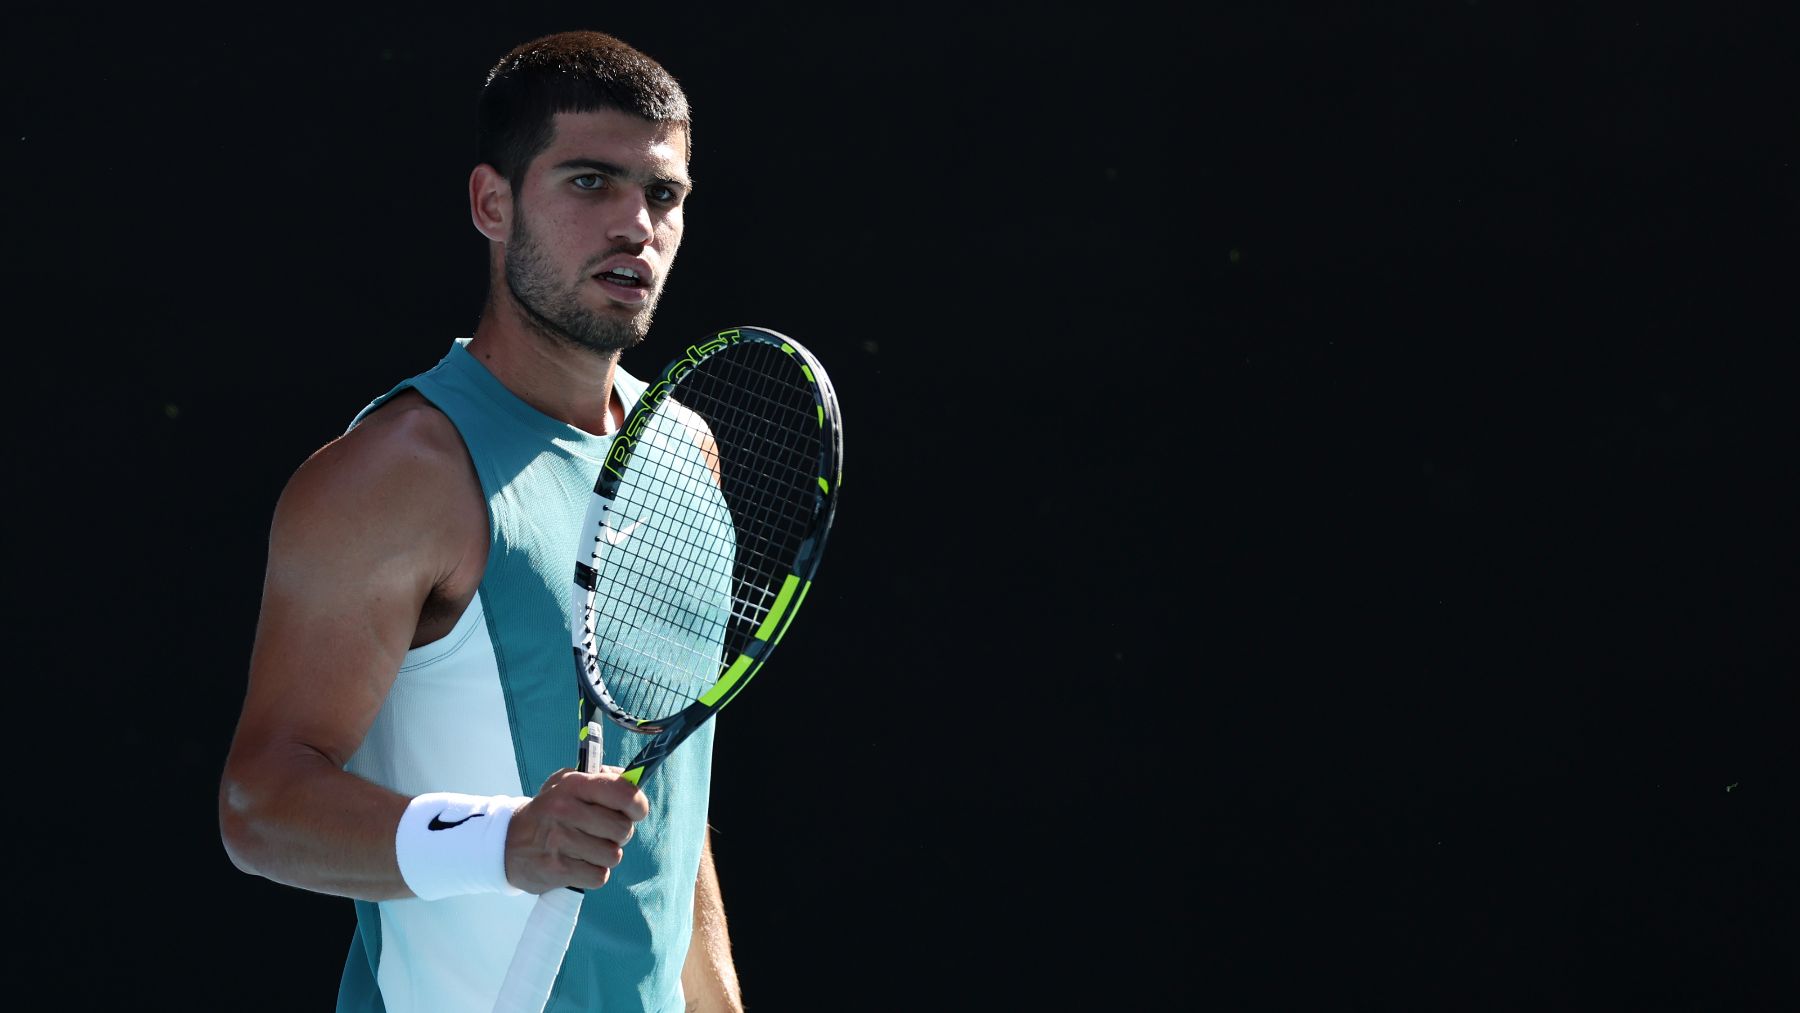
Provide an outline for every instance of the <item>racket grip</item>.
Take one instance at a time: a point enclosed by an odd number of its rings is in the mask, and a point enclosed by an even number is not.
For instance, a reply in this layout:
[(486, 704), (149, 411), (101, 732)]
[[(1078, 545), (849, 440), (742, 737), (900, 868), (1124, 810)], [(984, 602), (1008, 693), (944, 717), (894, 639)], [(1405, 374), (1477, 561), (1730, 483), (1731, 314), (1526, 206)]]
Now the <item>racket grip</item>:
[(558, 888), (539, 896), (531, 912), (497, 997), (493, 1013), (542, 1013), (554, 985), (578, 919), (583, 894), (572, 888)]
[[(530, 914), (496, 999), (493, 1013), (543, 1013), (578, 921), (583, 893), (578, 887), (557, 888), (539, 896)], [(597, 721), (589, 720), (581, 739), (578, 757), (578, 767), (586, 773), (597, 773), (603, 765), (603, 726)]]

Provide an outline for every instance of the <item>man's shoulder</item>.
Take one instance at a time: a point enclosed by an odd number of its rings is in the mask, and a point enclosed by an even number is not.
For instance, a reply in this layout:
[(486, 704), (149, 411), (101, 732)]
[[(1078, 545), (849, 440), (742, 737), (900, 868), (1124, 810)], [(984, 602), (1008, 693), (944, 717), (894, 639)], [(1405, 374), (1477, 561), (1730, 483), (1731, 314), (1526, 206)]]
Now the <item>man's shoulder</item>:
[(461, 451), (462, 440), (455, 426), (446, 414), (416, 389), (409, 387), (398, 392), (360, 417), (356, 425), (332, 443), (368, 444), (370, 452), (377, 452), (384, 448), (396, 450), (412, 449), (422, 451), (445, 450)]
[(322, 446), (299, 465), (282, 497), (306, 508), (327, 508), (332, 501), (348, 505), (363, 504), (397, 512), (442, 506), (444, 497), (466, 493), (473, 483), (473, 470), (460, 433), (448, 417), (419, 393), (408, 388), (367, 413), (353, 428)]

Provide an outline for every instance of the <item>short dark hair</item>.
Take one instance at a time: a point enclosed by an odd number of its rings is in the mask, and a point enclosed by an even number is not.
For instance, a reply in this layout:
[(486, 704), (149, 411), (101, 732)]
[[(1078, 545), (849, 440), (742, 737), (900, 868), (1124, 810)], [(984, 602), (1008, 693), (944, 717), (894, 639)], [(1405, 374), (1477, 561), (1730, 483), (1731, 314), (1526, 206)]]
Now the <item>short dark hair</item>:
[(677, 81), (656, 61), (616, 37), (597, 31), (573, 31), (548, 35), (516, 46), (490, 69), (478, 102), (477, 157), (512, 182), (553, 139), (555, 113), (612, 109), (632, 114), (652, 122), (680, 125), (691, 146), (691, 126), (688, 99)]

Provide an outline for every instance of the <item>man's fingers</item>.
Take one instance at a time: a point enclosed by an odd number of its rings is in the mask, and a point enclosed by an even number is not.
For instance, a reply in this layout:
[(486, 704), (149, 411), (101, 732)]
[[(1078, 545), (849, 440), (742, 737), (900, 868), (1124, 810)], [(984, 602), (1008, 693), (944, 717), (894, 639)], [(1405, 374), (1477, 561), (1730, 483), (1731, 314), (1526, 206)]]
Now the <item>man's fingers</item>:
[(638, 785), (619, 777), (620, 768), (608, 768), (599, 774), (575, 774), (578, 780), (578, 794), (587, 802), (619, 812), (633, 822), (644, 819), (648, 814), (648, 800)]
[[(557, 849), (556, 856), (571, 871), (583, 866), (609, 870), (622, 862), (624, 841), (608, 836), (596, 836), (574, 830), (562, 838), (562, 846)], [(631, 832), (628, 826), (623, 835), (628, 840)]]
[(569, 769), (559, 770), (546, 779), (539, 793), (515, 813), (508, 834), (507, 870), (510, 881), (524, 889), (548, 883), (591, 889), (602, 885), (623, 858), (623, 849), (635, 833), (635, 823), (648, 815), (648, 800), (637, 786), (619, 777), (622, 768), (612, 767), (590, 774)]
[(547, 778), (537, 797), (541, 799), (569, 794), (582, 802), (615, 810), (635, 822), (648, 815), (648, 799), (638, 786), (618, 776), (623, 768), (605, 767), (600, 772), (591, 774), (567, 769), (561, 770)]

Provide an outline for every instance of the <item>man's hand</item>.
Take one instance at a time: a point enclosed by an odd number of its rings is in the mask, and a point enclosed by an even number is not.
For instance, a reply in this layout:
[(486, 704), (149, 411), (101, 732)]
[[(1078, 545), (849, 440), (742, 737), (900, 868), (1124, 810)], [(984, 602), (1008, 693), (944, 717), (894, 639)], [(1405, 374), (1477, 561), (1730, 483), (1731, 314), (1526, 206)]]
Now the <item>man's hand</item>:
[(648, 814), (648, 800), (639, 787), (619, 776), (623, 769), (609, 766), (592, 775), (565, 768), (549, 776), (536, 796), (514, 814), (508, 827), (505, 863), (506, 878), (514, 887), (536, 895), (562, 887), (593, 889), (603, 886), (623, 855), (623, 848), (634, 833), (635, 824)]

